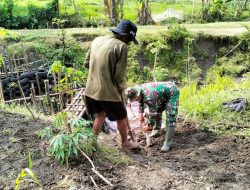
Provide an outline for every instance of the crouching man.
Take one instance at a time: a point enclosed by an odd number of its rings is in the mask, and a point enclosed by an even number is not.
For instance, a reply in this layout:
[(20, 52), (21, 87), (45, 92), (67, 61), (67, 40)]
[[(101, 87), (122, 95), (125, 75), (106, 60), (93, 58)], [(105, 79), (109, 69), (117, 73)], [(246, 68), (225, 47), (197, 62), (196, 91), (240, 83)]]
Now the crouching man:
[(143, 112), (144, 114), (145, 103), (149, 109), (149, 113), (148, 126), (153, 129), (149, 137), (155, 137), (159, 135), (161, 126), (162, 116), (162, 112), (165, 111), (166, 113), (166, 126), (167, 128), (165, 136), (165, 140), (163, 145), (161, 149), (162, 152), (168, 152), (172, 147), (172, 139), (175, 130), (178, 111), (179, 94), (179, 90), (175, 84), (171, 82), (154, 82), (150, 83), (147, 83), (127, 88), (125, 94), (129, 101), (128, 105), (129, 104), (134, 101), (139, 101), (139, 115), (138, 117), (140, 122), (143, 123), (144, 121)]

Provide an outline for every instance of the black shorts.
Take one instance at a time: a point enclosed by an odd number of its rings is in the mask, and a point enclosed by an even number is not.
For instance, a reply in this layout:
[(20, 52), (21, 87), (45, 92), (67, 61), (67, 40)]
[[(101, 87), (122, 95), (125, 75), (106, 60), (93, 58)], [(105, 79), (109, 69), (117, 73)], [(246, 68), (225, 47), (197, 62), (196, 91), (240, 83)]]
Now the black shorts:
[(91, 98), (87, 96), (85, 96), (86, 98), (86, 104), (89, 114), (93, 114), (102, 112), (103, 111), (109, 119), (109, 120), (113, 121), (125, 119), (127, 117), (127, 113), (126, 109), (122, 103), (122, 102), (101, 101), (98, 101)]

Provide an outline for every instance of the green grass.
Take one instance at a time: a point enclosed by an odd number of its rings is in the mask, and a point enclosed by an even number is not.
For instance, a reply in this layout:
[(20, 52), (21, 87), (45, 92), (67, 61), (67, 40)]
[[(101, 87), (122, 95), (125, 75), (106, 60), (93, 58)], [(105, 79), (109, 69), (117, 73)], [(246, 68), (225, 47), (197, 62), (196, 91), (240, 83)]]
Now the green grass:
[(247, 30), (245, 27), (245, 25), (249, 27), (250, 27), (250, 22), (215, 22), (217, 23), (199, 24), (183, 24), (183, 26), (187, 28), (189, 31), (196, 32), (202, 32), (205, 34), (213, 35), (218, 36), (222, 35), (227, 36), (231, 36), (238, 35), (244, 32), (247, 32)]
[(134, 164), (137, 162), (134, 160), (124, 153), (121, 153), (123, 152), (116, 150), (118, 149), (113, 147), (107, 146), (102, 143), (102, 144), (99, 145), (99, 152), (98, 150), (99, 157), (112, 163), (113, 164), (122, 164), (127, 165)]
[[(10, 104), (6, 104), (0, 103), (0, 108), (2, 111), (9, 112), (14, 114), (18, 114), (26, 117), (25, 118), (25, 119), (19, 122), (27, 122), (31, 119), (33, 119), (31, 114), (25, 106), (26, 105), (19, 105), (14, 103)], [(53, 116), (46, 116), (40, 113), (34, 109), (30, 106), (32, 112), (37, 119), (42, 119), (46, 121), (52, 121)]]
[(250, 114), (249, 110), (242, 112), (233, 112), (226, 109), (222, 107), (222, 103), (226, 101), (232, 100), (238, 98), (245, 98), (250, 102), (250, 78), (249, 76), (244, 80), (240, 82), (235, 82), (232, 78), (226, 77), (219, 77), (213, 76), (213, 81), (205, 86), (198, 89), (195, 83), (185, 86), (181, 88), (180, 105), (180, 114), (185, 117), (185, 121), (190, 121), (198, 123), (203, 127), (218, 133), (240, 135), (246, 136), (250, 136), (250, 130), (249, 132), (250, 122), (249, 120)]
[[(198, 33), (202, 32), (206, 34), (213, 35), (219, 35), (232, 36), (239, 35), (247, 31), (243, 25), (250, 27), (250, 22), (217, 22), (219, 23), (201, 24), (180, 24), (187, 28), (191, 32)], [(49, 39), (53, 38), (58, 39), (58, 35), (61, 31), (57, 29), (37, 29), (35, 30), (10, 30), (10, 33), (15, 36), (22, 38), (22, 41), (30, 41), (32, 38)], [(101, 35), (110, 34), (109, 28), (104, 28), (98, 27), (100, 28), (76, 28), (66, 29), (66, 35), (69, 37), (75, 34), (79, 34), (88, 36), (95, 35)], [(137, 35), (140, 40), (140, 36), (146, 37), (145, 36), (154, 34), (163, 33), (168, 30), (168, 26), (153, 26), (150, 25), (146, 26), (138, 26), (138, 33)]]

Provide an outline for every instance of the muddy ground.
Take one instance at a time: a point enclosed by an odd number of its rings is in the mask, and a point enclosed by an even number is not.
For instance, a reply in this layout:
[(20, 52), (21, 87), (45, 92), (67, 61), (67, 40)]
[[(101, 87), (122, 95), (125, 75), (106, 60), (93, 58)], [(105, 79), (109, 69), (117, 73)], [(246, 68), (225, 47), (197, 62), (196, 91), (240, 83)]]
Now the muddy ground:
[[(97, 168), (114, 186), (110, 187), (98, 177), (90, 170), (91, 166), (82, 158), (74, 159), (69, 166), (61, 165), (50, 156), (47, 152), (47, 144), (36, 137), (38, 132), (43, 127), (49, 124), (41, 120), (32, 121), (32, 120), (20, 115), (0, 111), (0, 189), (13, 189), (15, 186), (15, 180), (21, 169), (27, 167), (27, 155), (28, 149), (31, 154), (33, 162), (33, 170), (41, 181), (45, 189), (142, 189), (230, 189), (245, 190), (250, 189), (250, 154), (249, 139), (237, 137), (219, 137), (209, 132), (196, 129), (190, 125), (184, 125), (180, 124), (174, 138), (174, 147), (172, 151), (164, 154), (159, 152), (163, 140), (163, 136), (156, 138), (154, 147), (145, 147), (145, 137), (141, 134), (137, 134), (139, 140), (142, 146), (142, 150), (135, 152), (129, 152), (125, 153), (118, 150), (114, 158), (127, 156), (129, 162), (114, 162), (97, 155), (92, 156), (93, 161)], [(101, 143), (117, 149), (118, 141), (115, 135), (103, 135), (99, 138)], [(29, 184), (22, 184), (22, 189), (37, 189), (39, 188), (31, 183)], [(93, 178), (98, 188), (94, 186), (91, 177)]]

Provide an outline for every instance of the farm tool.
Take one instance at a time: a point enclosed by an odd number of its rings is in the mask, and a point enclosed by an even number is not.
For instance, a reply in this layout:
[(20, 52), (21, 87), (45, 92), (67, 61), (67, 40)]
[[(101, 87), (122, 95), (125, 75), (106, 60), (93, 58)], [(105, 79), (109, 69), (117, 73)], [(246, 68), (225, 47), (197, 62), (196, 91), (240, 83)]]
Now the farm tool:
[[(128, 129), (129, 136), (130, 136), (132, 141), (135, 142), (135, 140), (130, 126), (129, 122), (128, 117), (126, 117), (126, 121)], [(124, 106), (125, 108), (126, 106), (126, 104), (124, 94), (122, 91), (120, 94), (122, 102)]]

